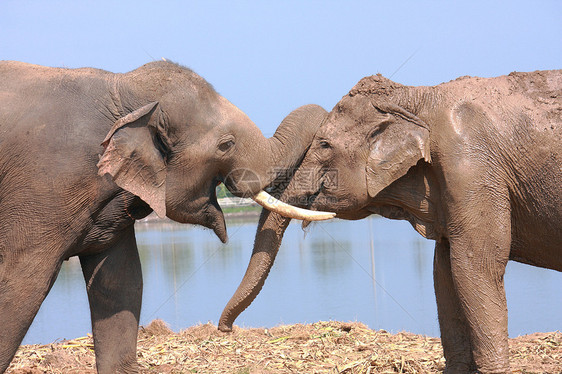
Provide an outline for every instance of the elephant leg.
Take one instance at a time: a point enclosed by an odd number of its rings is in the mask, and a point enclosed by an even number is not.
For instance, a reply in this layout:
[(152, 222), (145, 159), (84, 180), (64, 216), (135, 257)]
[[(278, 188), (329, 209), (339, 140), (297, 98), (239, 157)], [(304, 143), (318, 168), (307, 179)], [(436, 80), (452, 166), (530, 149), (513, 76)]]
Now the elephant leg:
[(479, 372), (484, 373), (509, 373), (509, 356), (507, 318), (507, 306), (504, 285), (504, 275), (509, 255), (511, 240), (510, 216), (500, 209), (490, 210), (476, 225), (450, 238), (451, 271), (454, 285), (460, 299), (463, 312), (470, 328), (470, 340), (474, 361)]
[(60, 260), (43, 258), (39, 255), (32, 255), (20, 252), (17, 256), (10, 256), (6, 254), (0, 257), (0, 374), (6, 370), (47, 294), (55, 281), (62, 263)]
[(99, 373), (133, 373), (138, 371), (136, 356), (137, 335), (139, 322), (142, 294), (142, 277), (140, 261), (134, 235), (134, 229), (131, 225), (123, 234), (117, 243), (109, 249), (99, 254), (80, 257), (82, 268), (86, 283), (90, 307), (97, 369)]
[(445, 373), (463, 373), (472, 372), (475, 368), (471, 350), (469, 326), (463, 312), (461, 303), (454, 285), (451, 272), (450, 249), (449, 242), (445, 239), (436, 242), (434, 258), (434, 284), (436, 296), (439, 323), (444, 354), (446, 361), (446, 365)]

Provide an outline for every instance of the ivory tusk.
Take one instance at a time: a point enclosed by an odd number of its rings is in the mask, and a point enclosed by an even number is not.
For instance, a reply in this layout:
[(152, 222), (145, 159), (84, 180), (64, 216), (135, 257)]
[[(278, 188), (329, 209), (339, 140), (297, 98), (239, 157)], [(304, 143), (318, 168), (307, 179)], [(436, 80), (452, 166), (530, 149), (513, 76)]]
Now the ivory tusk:
[(327, 220), (335, 217), (337, 213), (317, 211), (313, 211), (292, 206), (281, 201), (275, 198), (266, 192), (262, 190), (252, 198), (252, 199), (265, 208), (271, 211), (286, 217), (295, 219), (313, 221)]

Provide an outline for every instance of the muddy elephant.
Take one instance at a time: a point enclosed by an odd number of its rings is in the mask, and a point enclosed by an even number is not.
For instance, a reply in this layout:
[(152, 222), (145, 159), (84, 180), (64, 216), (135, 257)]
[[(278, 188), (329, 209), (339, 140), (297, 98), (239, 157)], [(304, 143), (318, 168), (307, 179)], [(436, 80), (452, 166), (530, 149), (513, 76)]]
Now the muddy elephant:
[(266, 139), (245, 114), (216, 92), (210, 84), (189, 69), (170, 62), (152, 62), (126, 74), (117, 74), (95, 69), (61, 69), (6, 61), (0, 63), (0, 372), (4, 372), (54, 281), (63, 261), (72, 256), (79, 256), (86, 283), (91, 313), (97, 368), (100, 373), (133, 372), (137, 371), (136, 344), (142, 289), (141, 269), (134, 233), (134, 222), (154, 211), (161, 217), (166, 216), (178, 222), (199, 224), (212, 229), (223, 242), (227, 240), (224, 218), (216, 199), (215, 188), (221, 181), (238, 196), (254, 196), (275, 177), (274, 169), (288, 167), (301, 159), (324, 115), (324, 110), (314, 105), (304, 106), (291, 113), (271, 138)]
[[(447, 373), (477, 370), (483, 373), (509, 373), (508, 353), (507, 310), (503, 279), (507, 261), (513, 260), (562, 272), (562, 71), (539, 71), (531, 73), (517, 73), (490, 79), (466, 77), (432, 87), (409, 87), (391, 81), (379, 75), (363, 78), (336, 105), (316, 134), (310, 148), (282, 194), (281, 200), (298, 205), (336, 212), (338, 218), (355, 220), (375, 213), (388, 218), (407, 220), (423, 237), (435, 240), (434, 280), (442, 342), (447, 363)], [(228, 332), (234, 320), (252, 301), (259, 292), (268, 274), (290, 219), (265, 211), (261, 216), (251, 261), (243, 281), (221, 316), (219, 328)]]

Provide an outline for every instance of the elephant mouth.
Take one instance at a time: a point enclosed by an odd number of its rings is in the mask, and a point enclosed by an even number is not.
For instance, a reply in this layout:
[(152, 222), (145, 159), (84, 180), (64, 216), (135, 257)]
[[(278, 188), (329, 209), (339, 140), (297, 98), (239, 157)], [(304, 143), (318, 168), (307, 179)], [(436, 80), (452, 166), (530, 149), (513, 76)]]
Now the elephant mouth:
[(324, 185), (322, 181), (319, 188), (313, 192), (302, 193), (298, 194), (290, 194), (283, 199), (288, 204), (305, 209), (319, 210), (323, 210), (325, 209), (330, 210), (332, 207), (327, 202), (332, 200), (323, 194), (324, 190)]
[(205, 188), (205, 192), (201, 194), (195, 199), (187, 201), (175, 205), (170, 201), (167, 206), (167, 216), (174, 221), (181, 223), (200, 225), (212, 230), (223, 243), (228, 242), (228, 237), (226, 227), (224, 214), (218, 202), (216, 194), (216, 189), (217, 181), (213, 180), (208, 188)]

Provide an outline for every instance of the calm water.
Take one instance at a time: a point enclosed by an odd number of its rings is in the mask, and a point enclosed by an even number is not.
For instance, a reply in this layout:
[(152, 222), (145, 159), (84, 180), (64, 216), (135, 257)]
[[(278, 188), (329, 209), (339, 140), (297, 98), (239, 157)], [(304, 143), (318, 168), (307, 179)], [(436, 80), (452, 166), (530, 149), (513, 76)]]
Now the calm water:
[[(432, 277), (433, 242), (426, 240), (416, 233), (408, 223), (375, 217), (358, 221), (332, 221), (312, 224), (304, 234), (298, 222), (290, 225), (274, 266), (263, 290), (256, 300), (235, 323), (247, 327), (271, 327), (279, 324), (310, 323), (321, 320), (359, 321), (374, 329), (384, 329), (391, 332), (406, 331), (434, 336), (439, 336)], [(164, 319), (175, 332), (198, 323), (217, 322), (224, 306), (238, 285), (246, 269), (251, 252), (257, 221), (256, 219), (228, 222), (230, 241), (224, 246), (210, 231), (191, 226), (163, 223), (137, 224), (137, 237), (143, 269), (144, 289), (141, 324), (147, 324), (155, 318)], [(562, 273), (510, 262), (505, 276), (509, 313), (509, 332), (511, 337), (538, 331), (545, 332), (562, 329)], [(83, 336), (91, 331), (88, 305), (84, 282), (78, 260), (72, 259), (65, 263), (57, 280), (24, 340), (24, 344), (43, 343)]]

